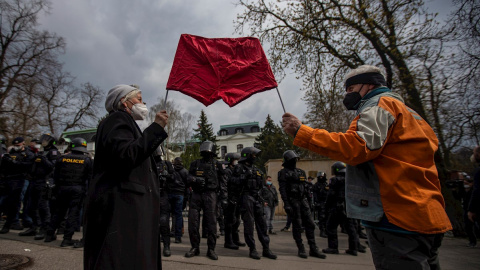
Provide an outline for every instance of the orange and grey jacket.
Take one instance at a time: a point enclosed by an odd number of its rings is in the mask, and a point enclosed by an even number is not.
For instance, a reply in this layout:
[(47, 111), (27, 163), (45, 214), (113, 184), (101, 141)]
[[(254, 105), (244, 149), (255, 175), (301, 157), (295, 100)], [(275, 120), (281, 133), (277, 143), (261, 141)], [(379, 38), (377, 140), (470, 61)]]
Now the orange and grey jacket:
[(347, 164), (346, 181), (346, 193), (347, 213), (348, 217), (373, 222), (380, 222), (385, 214), (390, 223), (408, 231), (429, 234), (442, 233), (453, 229), (445, 211), (445, 205), (434, 160), (434, 154), (438, 147), (438, 141), (431, 127), (414, 111), (406, 106), (400, 96), (383, 87), (375, 90), (360, 102), (355, 119), (345, 133), (331, 133), (322, 129), (313, 129), (302, 124), (295, 137), (294, 144)]

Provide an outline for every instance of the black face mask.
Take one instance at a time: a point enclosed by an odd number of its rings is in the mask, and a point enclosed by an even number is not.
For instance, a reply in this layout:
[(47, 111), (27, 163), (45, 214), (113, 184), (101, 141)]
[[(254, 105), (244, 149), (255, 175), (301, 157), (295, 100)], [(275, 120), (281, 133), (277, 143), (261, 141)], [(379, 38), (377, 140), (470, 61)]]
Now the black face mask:
[(344, 98), (343, 103), (348, 110), (353, 110), (357, 109), (355, 107), (356, 104), (361, 101), (362, 97), (359, 92), (350, 92), (352, 93), (347, 93)]

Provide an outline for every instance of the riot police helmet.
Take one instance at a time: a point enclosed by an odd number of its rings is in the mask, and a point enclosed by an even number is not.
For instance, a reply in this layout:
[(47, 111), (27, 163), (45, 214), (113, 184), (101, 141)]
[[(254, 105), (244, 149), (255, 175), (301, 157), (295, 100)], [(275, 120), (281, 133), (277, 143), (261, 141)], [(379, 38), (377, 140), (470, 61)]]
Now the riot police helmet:
[(332, 174), (335, 175), (345, 175), (346, 169), (346, 164), (340, 161), (338, 161), (334, 163), (331, 168), (332, 170)]
[(256, 157), (260, 154), (261, 150), (255, 147), (245, 147), (247, 148), (243, 148), (241, 152), (241, 156), (239, 162), (243, 162), (247, 160), (250, 160), (252, 163)]
[(240, 158), (240, 154), (235, 152), (236, 153), (227, 153), (225, 156), (225, 160), (227, 164), (232, 164), (233, 162), (233, 161), (237, 160), (237, 162)]
[(83, 153), (87, 153), (87, 141), (84, 139), (80, 137), (75, 137), (77, 138), (72, 139), (70, 144), (72, 152), (73, 151), (81, 152)]
[(203, 142), (202, 143), (200, 146), (200, 153), (210, 153), (214, 154), (215, 152), (215, 146), (213, 142), (208, 140)]
[(44, 148), (50, 146), (52, 146), (56, 144), (56, 140), (51, 134), (47, 133), (43, 134), (42, 134), (39, 139), (40, 143)]
[(322, 171), (319, 171), (317, 174), (317, 180), (327, 181), (325, 180), (327, 180), (326, 175), (326, 173)]
[(295, 151), (291, 150), (288, 150), (284, 152), (283, 157), (283, 164), (281, 165), (285, 165), (287, 163), (294, 161), (296, 162), (297, 161), (301, 158), (299, 156)]

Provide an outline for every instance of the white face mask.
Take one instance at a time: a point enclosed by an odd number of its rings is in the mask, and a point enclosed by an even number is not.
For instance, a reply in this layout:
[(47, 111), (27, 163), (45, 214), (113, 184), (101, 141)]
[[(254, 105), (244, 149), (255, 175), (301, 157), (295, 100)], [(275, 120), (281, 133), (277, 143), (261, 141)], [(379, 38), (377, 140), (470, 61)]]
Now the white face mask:
[(238, 163), (237, 159), (236, 161), (235, 159), (233, 162), (233, 165), (237, 165)]
[(22, 146), (14, 146), (13, 149), (18, 152), (19, 151), (23, 150), (22, 149)]
[(468, 185), (464, 185), (465, 190), (466, 189), (470, 188), (470, 186)]
[(41, 147), (41, 145), (40, 144), (36, 144), (35, 147), (36, 149), (40, 149)]
[(148, 113), (148, 109), (146, 105), (142, 103), (137, 103), (133, 105), (131, 109), (132, 115), (132, 116), (134, 119), (135, 120), (143, 120), (147, 117)]
[(470, 160), (472, 163), (476, 163), (477, 162), (475, 158), (475, 156), (473, 153), (470, 158)]

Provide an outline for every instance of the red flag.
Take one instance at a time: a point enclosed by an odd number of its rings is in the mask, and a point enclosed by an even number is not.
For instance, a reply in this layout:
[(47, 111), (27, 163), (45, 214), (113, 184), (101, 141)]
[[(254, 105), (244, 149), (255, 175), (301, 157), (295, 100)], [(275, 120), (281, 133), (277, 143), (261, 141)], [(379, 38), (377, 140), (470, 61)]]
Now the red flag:
[(256, 93), (272, 89), (278, 86), (259, 40), (253, 37), (231, 38), (207, 38), (186, 34), (182, 34), (180, 38), (172, 68), (167, 84), (166, 89), (179, 91), (194, 98), (207, 106), (220, 99), (224, 100), (228, 105), (232, 107)]

